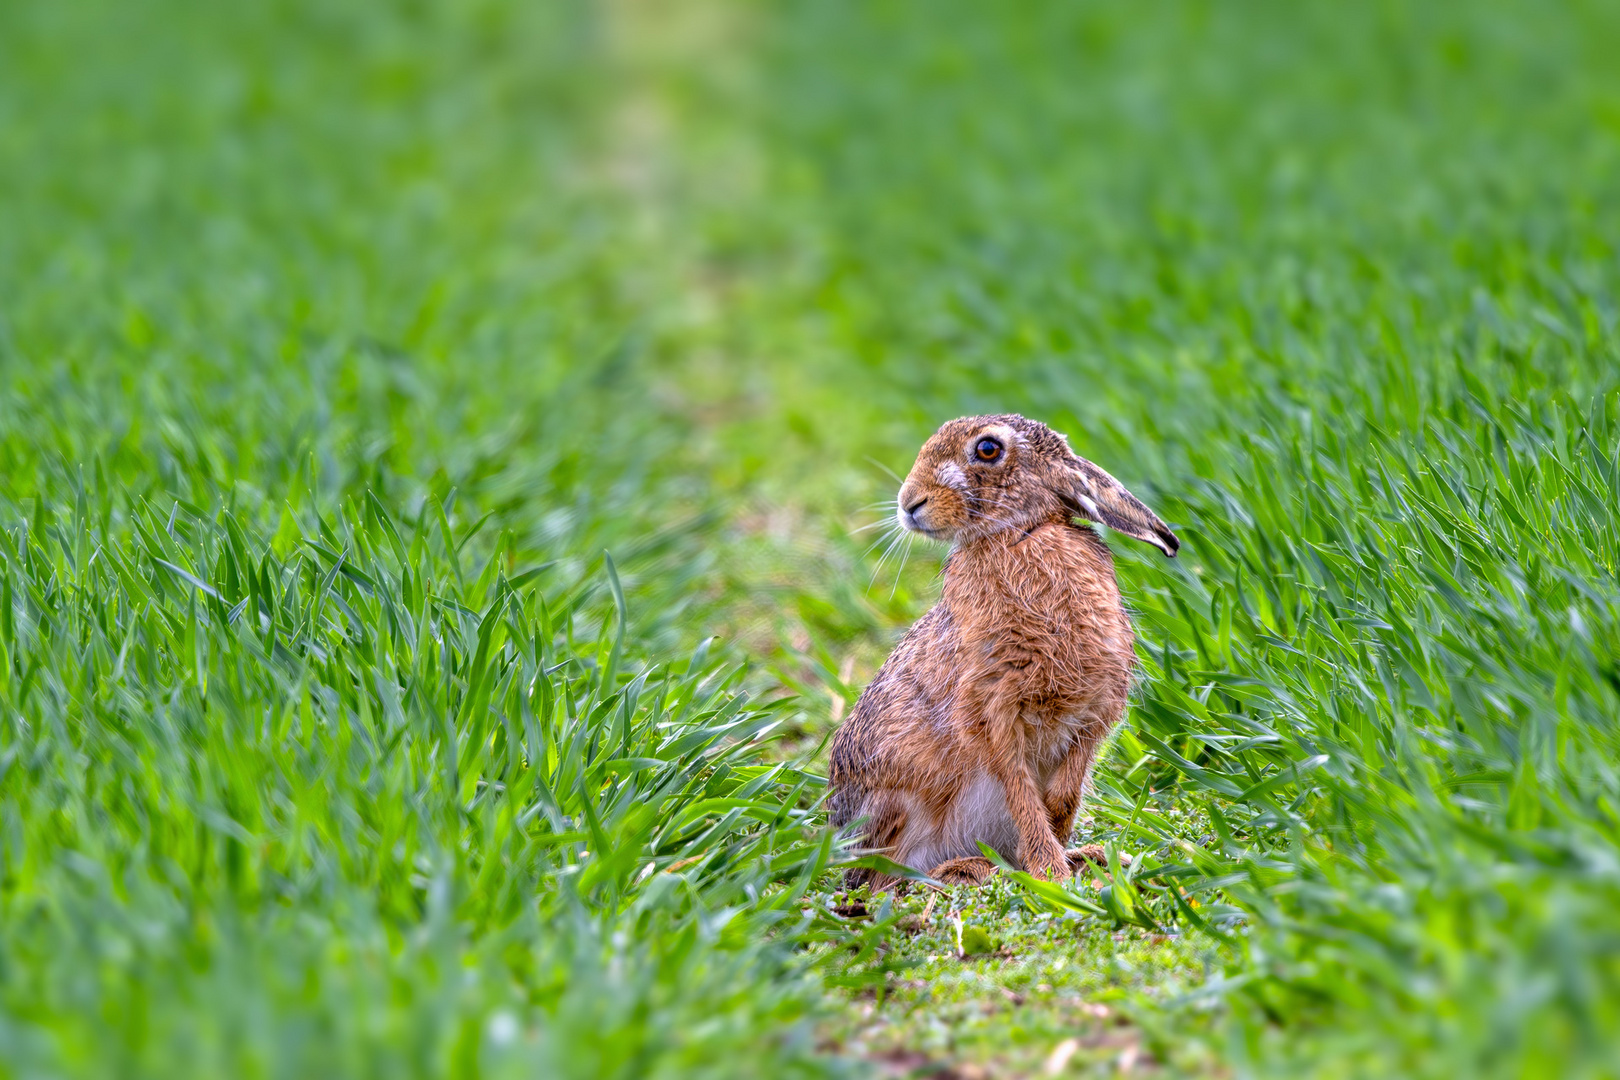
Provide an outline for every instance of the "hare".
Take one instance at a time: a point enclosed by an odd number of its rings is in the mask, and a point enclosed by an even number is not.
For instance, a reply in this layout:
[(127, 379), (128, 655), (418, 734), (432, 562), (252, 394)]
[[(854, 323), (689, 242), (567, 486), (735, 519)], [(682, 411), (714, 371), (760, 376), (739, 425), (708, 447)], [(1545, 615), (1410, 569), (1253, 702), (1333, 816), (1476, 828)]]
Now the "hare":
[[(980, 841), (1031, 873), (1048, 878), (1070, 873), (1098, 851), (1065, 851), (1097, 751), (1126, 708), (1134, 661), (1132, 628), (1121, 602), (1109, 548), (1081, 517), (1176, 555), (1180, 541), (1164, 523), (1105, 471), (1072, 453), (1064, 436), (1017, 414), (951, 420), (926, 442), (899, 492), (897, 515), (902, 528), (953, 544), (943, 571), (943, 598), (911, 628), (875, 676), (834, 738), (831, 755), (833, 825), (858, 831), (865, 845), (941, 881), (979, 883), (994, 871), (976, 846)], [(879, 874), (870, 880), (876, 892), (893, 879)], [(868, 879), (867, 871), (854, 871), (851, 885)]]

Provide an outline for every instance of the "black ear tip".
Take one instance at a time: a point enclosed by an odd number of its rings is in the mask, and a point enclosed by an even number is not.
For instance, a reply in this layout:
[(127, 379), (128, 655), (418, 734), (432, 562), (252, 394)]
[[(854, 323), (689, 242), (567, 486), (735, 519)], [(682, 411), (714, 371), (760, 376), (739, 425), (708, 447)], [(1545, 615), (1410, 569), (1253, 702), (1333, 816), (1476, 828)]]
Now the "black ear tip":
[(1167, 530), (1161, 536), (1164, 543), (1163, 549), (1167, 557), (1171, 558), (1175, 558), (1181, 545), (1179, 539), (1172, 533)]

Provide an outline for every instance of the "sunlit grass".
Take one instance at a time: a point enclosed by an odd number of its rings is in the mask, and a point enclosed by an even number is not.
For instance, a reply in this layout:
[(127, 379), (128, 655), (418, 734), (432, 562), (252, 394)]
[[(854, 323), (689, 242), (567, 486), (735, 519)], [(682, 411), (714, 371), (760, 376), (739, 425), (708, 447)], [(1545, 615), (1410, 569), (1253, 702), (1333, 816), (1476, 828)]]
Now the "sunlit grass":
[[(1607, 1075), (1616, 1052), (1620, 924), (1620, 354), (1615, 231), (1620, 152), (1612, 11), (1511, 4), (1405, 7), (878, 4), (621, 3), (512, 8), (498, 3), (203, 9), (20, 4), (0, 20), (0, 859), (0, 1059), (16, 1074), (752, 1075), (946, 1064), (1010, 1075), (1147, 1068), (1232, 1075)], [(920, 442), (944, 418), (993, 408), (1046, 419), (1160, 510), (1186, 543), (1174, 563), (1119, 545), (1119, 575), (1140, 632), (1141, 683), (1081, 827), (1115, 862), (1066, 889), (1006, 876), (990, 888), (876, 900), (840, 894), (814, 754), (904, 625), (934, 599), (937, 549), (889, 550), (873, 525)], [(995, 955), (959, 957), (956, 923), (981, 927)]]

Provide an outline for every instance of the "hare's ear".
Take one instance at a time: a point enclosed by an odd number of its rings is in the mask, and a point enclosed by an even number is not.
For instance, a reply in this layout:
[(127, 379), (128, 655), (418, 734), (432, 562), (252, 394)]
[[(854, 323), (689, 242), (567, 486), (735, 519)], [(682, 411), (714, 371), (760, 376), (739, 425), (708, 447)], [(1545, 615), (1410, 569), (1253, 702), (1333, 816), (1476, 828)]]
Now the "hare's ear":
[(1102, 524), (1113, 530), (1156, 546), (1168, 557), (1174, 557), (1180, 547), (1178, 538), (1155, 514), (1106, 471), (1082, 458), (1074, 457), (1064, 464), (1064, 477), (1069, 489), (1058, 493), (1077, 515)]

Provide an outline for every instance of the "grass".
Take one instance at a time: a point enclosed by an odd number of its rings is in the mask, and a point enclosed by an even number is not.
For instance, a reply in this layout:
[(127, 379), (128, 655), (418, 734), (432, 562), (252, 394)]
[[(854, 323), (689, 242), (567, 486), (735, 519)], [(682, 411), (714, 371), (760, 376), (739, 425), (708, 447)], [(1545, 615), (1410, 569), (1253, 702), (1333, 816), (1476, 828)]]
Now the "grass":
[[(1620, 348), (1616, 266), (1620, 85), (1604, 50), (1618, 28), (1606, 6), (1032, 5), (883, 2), (297, 5), (211, 11), (156, 0), (136, 6), (16, 4), (0, 21), (0, 557), (0, 1067), (16, 1075), (414, 1074), (741, 1075), (954, 1069), (960, 1075), (1614, 1075), (1620, 994), (1620, 520)], [(937, 551), (880, 564), (859, 530), (940, 419), (1013, 408), (1052, 422), (1171, 521), (1186, 544), (1177, 562), (1116, 546), (1141, 643), (1142, 687), (1100, 773), (1082, 837), (1133, 857), (1063, 890), (1008, 875), (992, 887), (877, 901), (838, 892), (840, 851), (822, 827), (817, 748), (901, 629), (933, 600)]]

